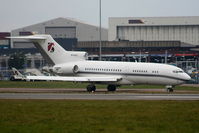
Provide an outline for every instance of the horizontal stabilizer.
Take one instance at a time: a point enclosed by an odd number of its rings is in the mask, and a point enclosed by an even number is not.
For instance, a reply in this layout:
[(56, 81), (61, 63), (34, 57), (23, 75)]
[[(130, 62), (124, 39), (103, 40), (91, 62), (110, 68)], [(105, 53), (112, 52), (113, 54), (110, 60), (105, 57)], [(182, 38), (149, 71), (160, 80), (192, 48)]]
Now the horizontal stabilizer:
[(36, 40), (45, 40), (46, 38), (47, 37), (39, 36), (15, 36), (17, 37), (14, 36), (12, 37), (8, 37), (6, 38), (17, 39), (23, 39)]
[[(22, 36), (18, 36), (10, 37), (8, 38), (17, 39), (21, 39), (26, 40), (29, 42), (33, 43), (36, 48), (37, 48), (44, 58), (48, 63), (48, 64), (53, 65), (61, 64), (71, 62), (81, 61), (85, 61), (86, 59), (86, 52), (83, 52), (67, 51), (53, 39), (51, 35), (43, 35), (45, 34), (40, 35), (36, 34), (38, 35)], [(61, 45), (65, 45), (67, 44), (63, 44)]]

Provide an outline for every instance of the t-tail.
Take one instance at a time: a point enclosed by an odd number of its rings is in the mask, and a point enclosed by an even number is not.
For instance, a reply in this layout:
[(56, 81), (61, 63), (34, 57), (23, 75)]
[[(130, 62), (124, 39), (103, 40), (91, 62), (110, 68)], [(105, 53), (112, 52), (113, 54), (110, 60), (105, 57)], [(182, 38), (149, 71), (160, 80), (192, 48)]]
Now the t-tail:
[(67, 51), (56, 42), (51, 36), (52, 35), (30, 35), (32, 36), (27, 36), (11, 37), (9, 38), (18, 39), (24, 39), (34, 43), (35, 46), (40, 52), (44, 58), (49, 64), (54, 65), (66, 63), (70, 62), (81, 61), (86, 60), (87, 56), (87, 53), (85, 52)]

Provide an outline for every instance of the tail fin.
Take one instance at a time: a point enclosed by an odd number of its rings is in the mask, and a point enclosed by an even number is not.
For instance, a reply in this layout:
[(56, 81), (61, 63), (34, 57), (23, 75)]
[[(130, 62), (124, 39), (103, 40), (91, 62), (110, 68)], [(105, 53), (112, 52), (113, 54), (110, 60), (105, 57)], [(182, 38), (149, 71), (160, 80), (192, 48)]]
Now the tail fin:
[(47, 60), (49, 64), (55, 65), (56, 64), (60, 64), (69, 62), (85, 60), (86, 58), (84, 57), (88, 54), (85, 52), (79, 52), (67, 51), (58, 44), (51, 36), (52, 35), (31, 35), (33, 36), (28, 36), (12, 37), (10, 38), (19, 39), (25, 39), (30, 41), (34, 43), (35, 46), (40, 52), (44, 58), (45, 59)]
[(12, 68), (13, 75), (14, 75), (18, 76), (23, 77), (23, 76), (16, 68)]

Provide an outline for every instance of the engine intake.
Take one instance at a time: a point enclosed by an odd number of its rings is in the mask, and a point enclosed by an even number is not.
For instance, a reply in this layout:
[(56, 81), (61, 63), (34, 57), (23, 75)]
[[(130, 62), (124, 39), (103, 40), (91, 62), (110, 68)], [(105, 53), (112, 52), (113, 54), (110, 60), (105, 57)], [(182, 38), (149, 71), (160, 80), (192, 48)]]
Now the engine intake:
[(78, 73), (79, 71), (79, 67), (77, 65), (67, 64), (69, 65), (58, 66), (54, 66), (53, 68), (53, 72), (59, 75), (74, 75)]

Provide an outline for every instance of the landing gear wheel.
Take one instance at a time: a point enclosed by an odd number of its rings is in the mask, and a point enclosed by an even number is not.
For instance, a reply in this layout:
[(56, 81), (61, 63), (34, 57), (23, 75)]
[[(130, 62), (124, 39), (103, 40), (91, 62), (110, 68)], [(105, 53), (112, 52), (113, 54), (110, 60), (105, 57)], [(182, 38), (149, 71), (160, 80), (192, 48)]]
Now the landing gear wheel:
[(116, 85), (108, 85), (107, 90), (112, 92), (115, 91), (116, 91)]
[(169, 92), (173, 92), (174, 91), (173, 88), (168, 88), (167, 91)]
[(96, 90), (96, 86), (94, 85), (88, 85), (87, 87), (87, 91), (90, 92), (95, 92)]
[(166, 86), (166, 91), (169, 92), (173, 92), (174, 91), (173, 86)]

